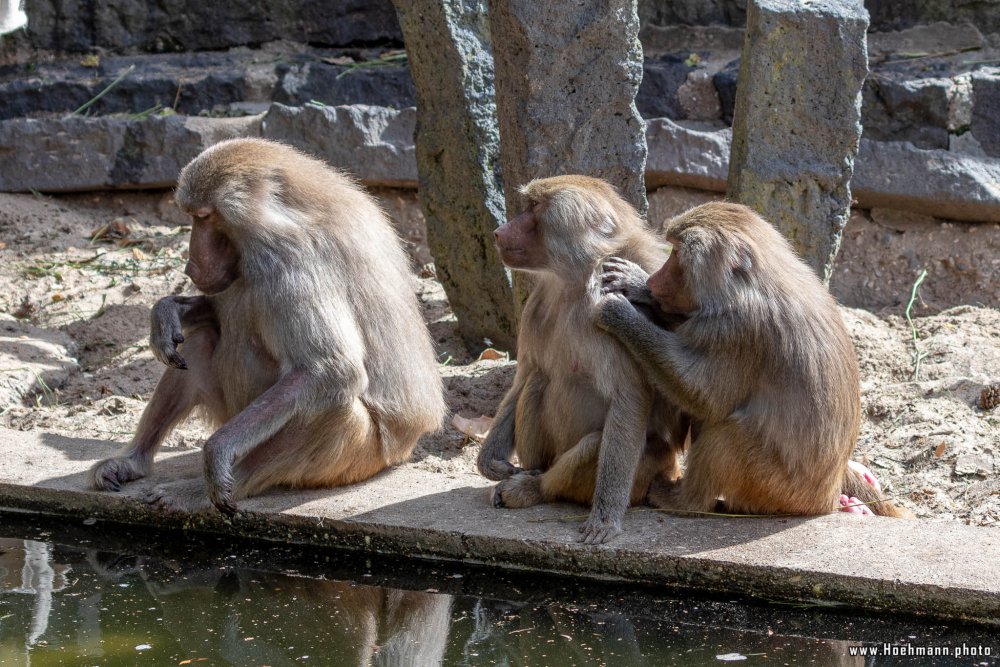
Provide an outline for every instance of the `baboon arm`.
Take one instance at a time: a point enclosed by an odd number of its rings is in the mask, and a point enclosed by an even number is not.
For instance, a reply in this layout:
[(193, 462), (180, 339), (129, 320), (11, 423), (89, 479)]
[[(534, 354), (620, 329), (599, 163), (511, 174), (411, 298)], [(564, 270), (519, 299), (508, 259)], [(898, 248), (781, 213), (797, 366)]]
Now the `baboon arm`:
[(645, 443), (652, 399), (651, 394), (645, 387), (639, 387), (632, 391), (621, 391), (612, 399), (603, 428), (592, 508), (589, 518), (581, 528), (583, 542), (589, 544), (603, 543), (622, 533), (622, 521), (629, 504), (633, 483)]
[(521, 472), (521, 468), (510, 463), (510, 459), (515, 449), (515, 414), (520, 391), (520, 387), (516, 384), (505, 396), (498, 409), (487, 437), (481, 447), (477, 460), (477, 467), (481, 474), (490, 480), (499, 481)]
[(185, 341), (183, 330), (207, 323), (215, 321), (215, 316), (209, 300), (204, 296), (171, 296), (160, 299), (151, 310), (150, 348), (154, 356), (162, 363), (171, 367), (183, 370), (187, 369), (187, 363), (177, 350), (177, 346)]
[[(697, 417), (706, 417), (711, 410), (706, 398), (713, 389), (714, 383), (703, 386), (690, 379), (707, 378), (706, 361), (684, 346), (677, 334), (657, 326), (641, 313), (628, 301), (620, 296), (613, 295), (604, 299), (598, 306), (597, 325), (618, 338), (649, 376), (654, 385), (685, 411)], [(683, 369), (699, 368), (700, 372), (684, 373)]]
[(236, 512), (236, 507), (233, 497), (233, 465), (236, 460), (279, 432), (296, 414), (297, 403), (311, 392), (314, 382), (306, 371), (296, 370), (286, 374), (220, 428), (204, 444), (204, 457), (206, 477), (210, 499), (219, 510), (229, 514)]

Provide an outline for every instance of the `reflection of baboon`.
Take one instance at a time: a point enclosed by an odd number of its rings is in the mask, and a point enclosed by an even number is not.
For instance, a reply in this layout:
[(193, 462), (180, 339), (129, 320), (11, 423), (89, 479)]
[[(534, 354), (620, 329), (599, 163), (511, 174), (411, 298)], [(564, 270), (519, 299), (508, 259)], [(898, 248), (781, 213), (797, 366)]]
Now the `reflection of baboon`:
[(166, 297), (153, 308), (151, 349), (168, 367), (147, 406), (131, 444), (121, 455), (98, 463), (90, 473), (95, 487), (109, 491), (149, 473), (155, 452), (168, 432), (198, 405), (221, 427), (204, 443), (205, 467), (210, 499), (221, 511), (235, 512), (235, 500), (275, 485), (314, 487), (354, 483), (408, 458), (419, 436), (440, 426), (445, 409), (435, 355), (415, 297), (409, 265), (398, 238), (374, 201), (345, 176), (286, 146), (257, 139), (239, 139), (220, 143), (202, 153), (181, 172), (175, 200), (193, 216), (187, 273), (203, 295)]
[[(187, 578), (168, 584), (151, 584), (151, 589), (162, 605), (165, 628), (188, 645), (195, 645), (200, 638), (236, 664), (280, 664), (299, 657), (299, 653), (290, 653), (286, 643), (268, 643), (268, 639), (286, 642), (290, 638), (300, 638), (296, 650), (305, 650), (304, 639), (321, 648), (324, 664), (365, 666), (438, 665), (443, 660), (451, 619), (451, 595), (381, 588), (331, 580), (295, 579), (261, 572), (241, 571), (227, 575), (234, 579), (224, 584), (228, 599), (218, 600), (221, 575), (216, 571), (215, 576), (192, 586)], [(190, 613), (192, 607), (218, 610), (212, 619), (197, 618)], [(265, 635), (252, 642), (244, 640), (258, 632), (266, 627)], [(288, 613), (289, 605), (295, 605), (296, 613)]]
[[(102, 578), (117, 583), (92, 597), (113, 618), (138, 606), (155, 605), (158, 629), (174, 638), (185, 652), (196, 646), (200, 656), (229, 665), (291, 664), (310, 652), (325, 664), (367, 666), (438, 665), (443, 661), (451, 620), (452, 595), (367, 586), (344, 581), (291, 576), (250, 569), (227, 570), (146, 557), (134, 558), (125, 570), (109, 561), (109, 554), (89, 553), (87, 559)], [(123, 578), (144, 580), (149, 599), (134, 589), (124, 597), (118, 597)], [(99, 624), (92, 629), (99, 636), (86, 638), (91, 645), (101, 645)], [(170, 642), (156, 648), (167, 651)]]
[[(536, 282), (522, 313), (518, 342), (518, 365), (513, 385), (499, 406), (493, 426), (478, 457), (479, 470), (489, 479), (500, 480), (493, 495), (496, 506), (519, 507), (560, 499), (593, 504), (590, 517), (581, 529), (585, 543), (602, 543), (619, 533), (627, 504), (643, 501), (652, 478), (659, 473), (670, 479), (678, 473), (676, 457), (687, 429), (686, 421), (644, 381), (639, 367), (618, 343), (593, 325), (594, 308), (599, 295), (595, 272), (604, 258), (617, 253), (649, 268), (661, 265), (666, 255), (634, 210), (604, 181), (582, 176), (564, 176), (533, 181), (521, 190), (528, 202), (524, 212), (496, 230), (496, 245), (506, 266), (533, 273)], [(521, 469), (509, 463), (512, 452), (516, 451)]]
[[(700, 423), (688, 455), (683, 479), (655, 489), (649, 496), (654, 504), (688, 510), (711, 511), (720, 496), (732, 512), (816, 514), (832, 511), (842, 490), (867, 502), (883, 498), (848, 465), (860, 425), (860, 388), (854, 348), (833, 299), (810, 268), (797, 257), (786, 240), (770, 225), (745, 206), (726, 203), (700, 205), (668, 223), (664, 232), (674, 247), (667, 263), (650, 277), (644, 268), (622, 258), (607, 261), (602, 276), (604, 298), (597, 319), (598, 325), (618, 337), (658, 388)], [(654, 303), (664, 314), (685, 320), (672, 330), (658, 325), (636, 309), (633, 303)], [(898, 509), (886, 501), (873, 506), (877, 513), (896, 516)]]

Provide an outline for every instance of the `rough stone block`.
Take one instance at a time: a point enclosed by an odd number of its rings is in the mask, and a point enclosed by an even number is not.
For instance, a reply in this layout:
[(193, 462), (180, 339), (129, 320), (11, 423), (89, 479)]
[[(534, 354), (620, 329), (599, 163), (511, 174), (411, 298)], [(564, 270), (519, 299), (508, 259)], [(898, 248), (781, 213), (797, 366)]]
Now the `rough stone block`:
[(722, 121), (732, 126), (737, 92), (740, 63), (738, 59), (732, 61), (713, 76), (713, 81), (720, 100)]
[(945, 219), (991, 222), (1000, 222), (1000, 160), (955, 154), (942, 150), (920, 150), (905, 142), (876, 142), (861, 140), (852, 186), (854, 196), (862, 208), (882, 207), (913, 211)]
[(313, 60), (305, 60), (295, 63), (281, 63), (276, 69), (279, 83), (274, 92), (272, 100), (291, 106), (302, 105), (314, 100), (330, 106), (341, 105), (365, 104), (401, 108), (413, 107), (416, 103), (413, 83), (408, 69), (405, 64), (380, 65), (376, 67), (361, 67), (350, 70), (346, 67)]
[(506, 350), (515, 349), (516, 331), (513, 293), (503, 265), (495, 251), (493, 232), (505, 220), (503, 191), (498, 172), (499, 150), (493, 68), (485, 0), (395, 0), (407, 47), (411, 72), (416, 87), (417, 103), (416, 154), (421, 204), (427, 224), (428, 242), (435, 261), (436, 271), (459, 323), (460, 332), (468, 347), (482, 349), (485, 339)]
[(867, 73), (865, 39), (868, 17), (861, 0), (816, 0), (807, 4), (791, 0), (755, 0), (748, 4), (746, 41), (741, 59), (740, 82), (735, 109), (729, 183), (729, 196), (755, 209), (780, 229), (824, 281), (828, 280), (850, 208), (850, 182), (860, 134), (860, 92)]
[(515, 188), (534, 178), (575, 172), (603, 178), (620, 188), (625, 198), (644, 213), (646, 208), (643, 174), (646, 158), (644, 125), (634, 101), (642, 75), (642, 53), (638, 38), (639, 24), (635, 0), (584, 0), (572, 3), (525, 0), (489, 0), (489, 12), (496, 69), (497, 102), (500, 122), (501, 152), (508, 212), (522, 206)]
[(643, 64), (643, 77), (637, 92), (635, 101), (637, 109), (644, 119), (658, 118), (683, 119), (688, 117), (678, 96), (678, 91), (695, 68), (685, 63), (685, 58), (676, 54), (666, 54), (655, 58), (645, 60)]
[(310, 105), (303, 107), (289, 107), (274, 103), (260, 122), (260, 136), (295, 146), (349, 172), (365, 184), (381, 186), (415, 187), (417, 179), (413, 140), (416, 111), (412, 108), (400, 110), (364, 105), (329, 107)]
[(1000, 68), (991, 68), (986, 70), (975, 73), (972, 78), (973, 92), (973, 106), (970, 130), (972, 134), (978, 141), (987, 155), (1000, 157)]
[(173, 116), (156, 116), (141, 120), (132, 120), (126, 117), (15, 119), (0, 122), (0, 190), (60, 192), (136, 187), (151, 188), (172, 186), (181, 168), (206, 147), (230, 137), (257, 134), (260, 119), (256, 117), (219, 119)]
[(260, 2), (256, 0), (241, 0), (209, 2), (194, 0), (117, 0), (113, 2), (83, 2), (76, 0), (27, 0), (25, 4), (29, 16), (28, 37), (35, 48), (59, 51), (86, 52), (96, 48), (113, 52), (161, 52), (223, 49), (283, 39), (328, 46), (348, 46), (383, 41), (401, 41), (401, 35), (390, 0), (343, 0), (331, 3), (320, 0), (292, 0), (284, 2)]
[[(128, 73), (87, 109), (87, 114), (100, 116), (118, 113), (139, 113), (160, 104), (186, 116), (245, 103), (266, 103), (275, 101), (296, 107), (314, 100), (327, 105), (368, 104), (399, 108), (414, 106), (415, 98), (409, 71), (405, 64), (393, 63), (351, 68), (324, 61), (331, 52), (287, 45), (267, 49), (101, 58), (95, 67), (81, 66), (77, 58), (60, 60), (49, 63), (14, 65), (0, 68), (0, 119), (28, 116), (48, 112), (69, 113), (94, 98), (123, 74)], [(360, 59), (377, 59), (378, 53), (374, 49), (354, 53)]]
[(668, 119), (654, 119), (647, 124), (646, 139), (649, 152), (646, 167), (645, 178), (647, 188), (652, 189), (665, 185), (679, 186), (719, 192), (725, 192), (729, 169), (729, 156), (732, 133), (729, 128), (708, 132), (689, 129)]
[(951, 92), (955, 86), (951, 78), (912, 78), (906, 75), (896, 76), (888, 72), (883, 72), (877, 77), (871, 77), (865, 83), (863, 91), (862, 119), (865, 138), (881, 141), (909, 141), (919, 148), (932, 149), (947, 149), (949, 142), (948, 126)]

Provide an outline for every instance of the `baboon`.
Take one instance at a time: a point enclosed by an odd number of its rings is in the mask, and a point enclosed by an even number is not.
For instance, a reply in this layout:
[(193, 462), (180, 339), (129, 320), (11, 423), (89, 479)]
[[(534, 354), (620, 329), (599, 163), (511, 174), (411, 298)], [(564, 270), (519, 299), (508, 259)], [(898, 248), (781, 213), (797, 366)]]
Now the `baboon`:
[(210, 501), (226, 514), (236, 511), (235, 500), (275, 486), (318, 487), (355, 483), (408, 458), (420, 435), (441, 428), (445, 407), (434, 351), (419, 310), (408, 262), (397, 236), (376, 203), (348, 177), (285, 145), (258, 139), (234, 139), (208, 148), (181, 171), (175, 201), (193, 217), (187, 273), (201, 295), (162, 298), (153, 309), (150, 342), (154, 355), (169, 367), (159, 382), (128, 447), (119, 455), (95, 464), (90, 473), (94, 487), (111, 491), (150, 472), (154, 454), (169, 431), (198, 406), (218, 428), (204, 444), (205, 473)]
[[(497, 507), (523, 507), (546, 501), (565, 500), (593, 505), (590, 517), (580, 529), (585, 543), (603, 543), (621, 532), (621, 522), (629, 504), (643, 501), (653, 476), (675, 477), (679, 473), (677, 457), (687, 431), (687, 419), (657, 393), (625, 349), (593, 324), (600, 291), (597, 273), (602, 261), (612, 255), (624, 256), (646, 268), (661, 265), (665, 257), (664, 249), (633, 209), (607, 182), (584, 176), (562, 176), (531, 181), (520, 190), (528, 202), (525, 211), (496, 230), (495, 241), (502, 259), (509, 268), (533, 273), (535, 283), (523, 310), (517, 345), (518, 363), (513, 385), (500, 403), (492, 428), (480, 452), (477, 465), (484, 476), (499, 481), (492, 498)], [(516, 451), (520, 467), (512, 465), (509, 458)]]
[[(832, 511), (842, 491), (865, 502), (885, 500), (877, 487), (847, 465), (860, 425), (860, 388), (855, 350), (834, 301), (815, 274), (794, 252), (784, 237), (747, 207), (731, 203), (711, 203), (694, 208), (666, 224), (665, 233), (673, 248), (667, 263), (649, 277), (645, 269), (626, 258), (612, 258), (603, 265), (602, 290), (605, 296), (597, 310), (596, 324), (619, 339), (658, 389), (696, 422), (682, 480), (653, 484), (649, 502), (664, 507), (696, 511), (711, 511), (720, 497), (729, 511), (810, 515)], [(664, 315), (682, 320), (673, 329), (657, 324), (635, 307), (657, 307)], [(886, 501), (872, 504), (875, 513), (897, 517), (906, 514)]]

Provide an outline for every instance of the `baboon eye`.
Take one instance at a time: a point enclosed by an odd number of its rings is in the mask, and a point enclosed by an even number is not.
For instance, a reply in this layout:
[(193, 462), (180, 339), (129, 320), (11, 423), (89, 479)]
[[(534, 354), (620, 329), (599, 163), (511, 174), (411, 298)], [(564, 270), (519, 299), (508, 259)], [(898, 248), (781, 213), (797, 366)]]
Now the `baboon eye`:
[(197, 219), (205, 219), (209, 217), (213, 213), (214, 209), (210, 207), (203, 207), (193, 212), (192, 216)]

